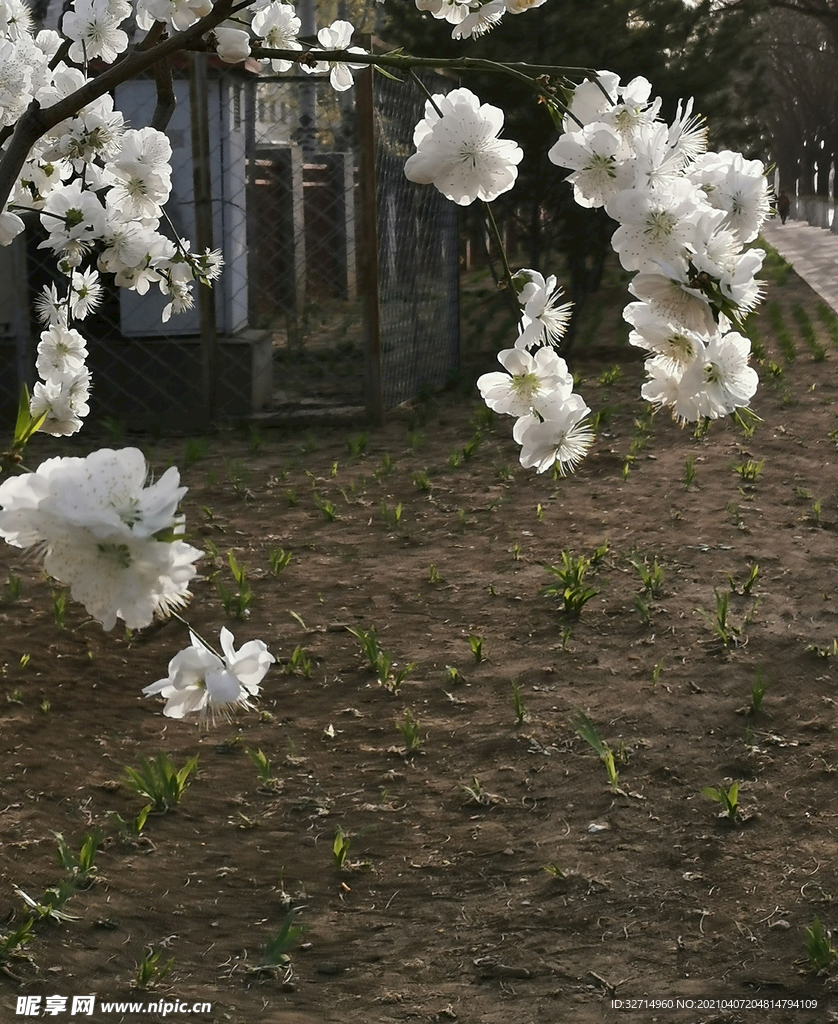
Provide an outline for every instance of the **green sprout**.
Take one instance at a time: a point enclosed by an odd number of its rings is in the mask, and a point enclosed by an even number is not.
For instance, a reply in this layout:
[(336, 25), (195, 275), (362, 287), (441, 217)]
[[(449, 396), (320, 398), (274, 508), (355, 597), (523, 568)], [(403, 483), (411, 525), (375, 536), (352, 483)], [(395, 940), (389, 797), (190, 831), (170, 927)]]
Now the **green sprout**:
[(750, 458), (735, 468), (736, 473), (738, 474), (743, 482), (754, 482), (758, 479), (765, 464), (765, 459), (757, 461)]
[(382, 501), (380, 508), (381, 513), (387, 525), (394, 529), (398, 527), (401, 520), (403, 509), (401, 501), (395, 507), (390, 507), (386, 502)]
[(10, 570), (8, 573), (4, 596), (2, 602), (11, 604), (16, 602), (21, 598), (22, 587), (21, 578), (15, 574)]
[(446, 678), (449, 683), (454, 686), (464, 685), (465, 680), (459, 669), (451, 665), (447, 665), (445, 668)]
[(338, 825), (336, 831), (332, 849), (333, 860), (335, 867), (338, 872), (345, 870), (347, 867), (347, 857), (351, 845), (351, 841), (343, 831), (340, 825)]
[(731, 592), (743, 595), (749, 595), (759, 576), (760, 572), (760, 566), (755, 562), (750, 568), (750, 572), (747, 580), (740, 585), (735, 582), (732, 576), (728, 573), (728, 580)]
[(23, 948), (32, 937), (32, 930), (34, 923), (34, 918), (30, 916), (26, 918), (18, 928), (11, 932), (4, 934), (0, 933), (0, 965), (14, 956), (20, 956)]
[(163, 963), (159, 962), (163, 952), (159, 950), (154, 952), (153, 947), (149, 947), (148, 952), (144, 951), (137, 966), (137, 971), (135, 976), (134, 985), (138, 990), (145, 990), (154, 987), (164, 979), (170, 972), (174, 963), (174, 957)]
[(619, 774), (616, 768), (614, 753), (610, 748), (600, 737), (596, 728), (589, 718), (581, 711), (577, 711), (576, 715), (571, 724), (577, 733), (597, 754), (605, 767), (611, 788), (617, 791), (619, 783)]
[(66, 627), (66, 620), (69, 596), (67, 591), (63, 590), (53, 590), (51, 595), (53, 618), (58, 629), (63, 632)]
[(168, 755), (161, 753), (153, 761), (141, 756), (139, 769), (126, 767), (124, 771), (126, 783), (132, 791), (149, 801), (149, 811), (165, 812), (176, 806), (180, 801), (190, 782), (190, 777), (197, 767), (198, 754), (189, 759), (181, 769), (177, 770)]
[(598, 379), (599, 384), (606, 386), (610, 386), (619, 380), (622, 376), (622, 368), (618, 365), (614, 365), (609, 369), (602, 372)]
[(545, 565), (546, 571), (556, 577), (559, 582), (546, 586), (542, 592), (545, 596), (559, 596), (563, 601), (562, 609), (565, 615), (576, 618), (580, 615), (585, 604), (600, 592), (585, 585), (585, 578), (592, 566), (592, 560), (583, 555), (575, 557), (565, 549), (561, 553), (562, 565)]
[(368, 442), (368, 436), (364, 433), (360, 433), (355, 435), (347, 440), (347, 446), (350, 456), (357, 459), (366, 449)]
[(118, 812), (112, 811), (107, 812), (107, 817), (116, 825), (120, 840), (126, 843), (135, 844), (141, 839), (148, 815), (152, 808), (150, 804), (143, 807), (135, 819), (131, 823), (126, 822)]
[(829, 968), (838, 957), (838, 950), (832, 945), (831, 932), (824, 927), (819, 918), (815, 917), (811, 926), (806, 929), (806, 936), (805, 951), (812, 969), (817, 972)]
[(476, 635), (469, 635), (468, 640), (470, 648), (476, 663), (481, 663), (484, 659), (483, 646), (484, 642), (483, 638)]
[(68, 880), (77, 886), (84, 888), (91, 883), (97, 871), (95, 864), (95, 858), (101, 839), (101, 832), (97, 829), (85, 835), (78, 854), (73, 853), (61, 833), (54, 833), (58, 848), (57, 852), (60, 864), (65, 870)]
[(252, 455), (257, 455), (264, 442), (264, 436), (256, 424), (250, 424), (248, 431), (248, 446)]
[(293, 557), (293, 553), (281, 547), (270, 549), (268, 554), (270, 569), (273, 575), (277, 576), (288, 567)]
[(330, 500), (322, 498), (315, 489), (313, 495), (314, 504), (327, 520), (334, 521), (338, 518), (336, 506)]
[(715, 787), (703, 787), (701, 792), (704, 797), (720, 804), (723, 810), (723, 815), (730, 820), (735, 820), (739, 810), (738, 796), (739, 784), (735, 781), (727, 790), (723, 786)]
[(729, 620), (730, 604), (730, 592), (721, 593), (714, 587), (714, 593), (716, 605), (715, 614), (711, 614), (702, 609), (698, 610), (722, 644), (726, 647), (738, 644), (745, 629), (753, 619), (758, 602), (754, 602), (750, 612), (745, 617), (741, 625), (735, 625)]
[(747, 713), (753, 717), (759, 712), (765, 695), (772, 685), (771, 681), (763, 676), (761, 669), (756, 669), (756, 677), (751, 689), (751, 703)]
[(833, 639), (831, 646), (824, 648), (814, 644), (809, 645), (805, 648), (806, 652), (826, 660), (832, 657), (838, 656), (838, 639)]
[(468, 803), (481, 807), (489, 807), (498, 803), (498, 798), (494, 795), (485, 790), (478, 777), (473, 776), (471, 786), (463, 784), (461, 788), (468, 798)]
[(310, 679), (312, 674), (313, 662), (307, 650), (301, 645), (297, 645), (285, 663), (284, 670), (286, 674), (296, 674), (301, 676), (306, 679)]
[(520, 685), (517, 679), (511, 680), (513, 708), (515, 715), (517, 724), (522, 725), (528, 717), (528, 713), (522, 698)]
[(634, 596), (633, 602), (635, 607), (639, 613), (644, 624), (648, 626), (652, 621), (653, 605), (644, 595), (640, 594)]
[(304, 932), (304, 928), (294, 923), (298, 915), (304, 907), (291, 908), (284, 918), (277, 934), (265, 944), (261, 958), (256, 970), (261, 971), (274, 970), (287, 967), (290, 959), (289, 952), (297, 943)]
[(462, 452), (463, 459), (468, 460), (474, 457), (482, 441), (482, 436), (480, 433), (476, 433), (463, 445)]
[(404, 712), (402, 719), (396, 723), (396, 727), (402, 736), (404, 743), (404, 752), (405, 756), (411, 756), (419, 751), (421, 745), (420, 728), (419, 724), (409, 709)]
[(241, 619), (247, 617), (253, 596), (253, 592), (247, 579), (247, 571), (244, 564), (239, 565), (232, 550), (228, 550), (228, 564), (236, 586), (235, 593), (219, 579), (214, 582), (226, 614)]
[(629, 562), (638, 574), (646, 595), (651, 598), (660, 596), (661, 588), (664, 575), (663, 567), (658, 562), (656, 555), (651, 564), (646, 556), (642, 560), (638, 557), (629, 558)]
[(347, 631), (357, 639), (361, 646), (361, 653), (365, 657), (369, 667), (373, 672), (377, 671), (381, 650), (377, 638), (376, 632), (374, 626), (367, 630), (359, 628), (347, 627)]
[(225, 459), (225, 468), (227, 477), (233, 488), (235, 494), (242, 500), (246, 502), (252, 501), (254, 496), (248, 485), (249, 481), (249, 473), (240, 461), (236, 460), (229, 460)]
[(373, 476), (379, 483), (383, 476), (385, 476), (391, 473), (394, 467), (393, 459), (389, 453), (385, 453), (382, 457), (381, 464), (373, 473)]
[(264, 786), (271, 782), (271, 761), (260, 748), (255, 748), (245, 747), (246, 754), (251, 761), (256, 767), (260, 781)]
[(566, 879), (569, 873), (554, 862), (550, 862), (542, 866), (543, 871), (552, 877), (558, 880)]
[(56, 923), (77, 920), (76, 916), (69, 914), (62, 909), (74, 893), (74, 883), (69, 879), (64, 879), (57, 886), (48, 888), (40, 900), (35, 900), (19, 888), (15, 887), (15, 891), (38, 920), (48, 920)]
[(398, 694), (402, 684), (409, 673), (417, 667), (417, 663), (410, 662), (398, 670), (394, 670), (393, 656), (391, 652), (385, 651), (380, 651), (375, 669), (379, 683), (391, 694)]

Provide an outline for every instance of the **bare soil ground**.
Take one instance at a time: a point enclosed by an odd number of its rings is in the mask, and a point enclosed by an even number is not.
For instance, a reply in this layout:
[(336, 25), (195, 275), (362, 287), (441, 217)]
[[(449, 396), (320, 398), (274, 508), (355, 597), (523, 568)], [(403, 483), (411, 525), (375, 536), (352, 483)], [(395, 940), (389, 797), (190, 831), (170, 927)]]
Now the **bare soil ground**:
[[(542, 478), (518, 468), (510, 421), (482, 417), (472, 384), (415, 406), (376, 431), (329, 427), (143, 445), (156, 471), (176, 462), (189, 489), (185, 509), (194, 541), (214, 545), (189, 613), (193, 626), (212, 639), (226, 622), (239, 643), (262, 637), (279, 660), (266, 678), (259, 711), (208, 732), (166, 718), (140, 688), (159, 678), (188, 637), (175, 620), (133, 636), (106, 634), (71, 604), (62, 630), (54, 622), (50, 582), (13, 548), (0, 549), (0, 582), (16, 576), (0, 608), (0, 737), (2, 744), (0, 935), (11, 934), (27, 917), (19, 888), (37, 901), (63, 878), (54, 832), (77, 852), (87, 832), (102, 829), (95, 880), (65, 904), (72, 921), (37, 921), (24, 956), (9, 955), (0, 966), (0, 1020), (13, 1021), (19, 996), (96, 993), (100, 999), (210, 1001), (211, 1012), (164, 1015), (157, 1011), (72, 1018), (149, 1024), (163, 1019), (226, 1024), (388, 1024), (406, 1021), (542, 1024), (623, 1020), (610, 998), (693, 998), (694, 1008), (633, 1012), (647, 1022), (838, 1020), (837, 972), (816, 972), (806, 956), (807, 927), (838, 925), (836, 682), (838, 615), (835, 564), (838, 352), (809, 289), (780, 265), (773, 266), (772, 309), (758, 321), (762, 385), (754, 407), (763, 421), (751, 438), (724, 422), (699, 439), (640, 406), (641, 355), (612, 345), (619, 309), (609, 307), (596, 343), (574, 360), (588, 404), (603, 411), (595, 450), (572, 479)], [(178, 807), (149, 817), (139, 840), (121, 837), (113, 811), (130, 823), (144, 803), (125, 786), (124, 768), (165, 751), (179, 767), (197, 753), (199, 768)], [(598, 592), (574, 619), (543, 591), (563, 553), (588, 554), (609, 544), (586, 582)], [(395, 694), (379, 684), (347, 628), (374, 629), (398, 668), (416, 663)], [(295, 906), (304, 932), (280, 970), (258, 970), (265, 946)], [(254, 591), (247, 616), (226, 616), (215, 583), (236, 591), (226, 558), (231, 550)], [(791, 1000), (803, 993), (820, 999), (819, 1010), (699, 1007), (700, 997)], [(170, 973), (146, 993), (135, 987), (139, 962), (150, 948), (173, 960)], [(573, 726), (581, 710), (614, 754), (618, 783)], [(739, 785), (739, 813), (731, 820), (701, 789)], [(30, 461), (99, 445), (86, 436), (70, 445), (37, 440)], [(647, 594), (633, 561), (664, 570), (659, 593)], [(408, 711), (417, 724), (419, 748), (409, 755), (398, 727)], [(246, 748), (265, 752), (273, 781), (263, 786)], [(338, 827), (351, 843), (341, 870), (332, 851)], [(727, 644), (717, 634), (717, 596), (728, 603)], [(293, 552), (287, 569), (271, 572), (270, 550)], [(758, 709), (752, 707), (758, 680), (771, 683)], [(481, 662), (472, 653), (469, 636), (484, 640)], [(471, 376), (493, 367), (485, 353)]]

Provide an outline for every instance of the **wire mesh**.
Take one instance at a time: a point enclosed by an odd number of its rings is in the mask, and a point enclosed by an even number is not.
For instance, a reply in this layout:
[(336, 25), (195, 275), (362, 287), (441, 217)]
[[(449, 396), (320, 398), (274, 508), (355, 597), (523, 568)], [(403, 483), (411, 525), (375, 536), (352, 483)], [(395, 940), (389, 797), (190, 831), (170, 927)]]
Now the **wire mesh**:
[(309, 405), (365, 407), (364, 374), (365, 321), (357, 274), (357, 129), (353, 93), (337, 94), (323, 77), (299, 76), (263, 77), (249, 83), (252, 132), (249, 148), (250, 188), (249, 260), (253, 324), (271, 334), (276, 376), (275, 410)]
[[(410, 153), (414, 126), (423, 114), (425, 100), (420, 92), (378, 75), (374, 80), (376, 155), (376, 173), (379, 201), (379, 265), (382, 383), (385, 409), (418, 395), (423, 388), (443, 385), (459, 364), (459, 329), (458, 282), (459, 244), (457, 207), (433, 188), (412, 186), (404, 176), (404, 161)], [(449, 92), (451, 81), (433, 73), (423, 75), (424, 85), (430, 92)]]

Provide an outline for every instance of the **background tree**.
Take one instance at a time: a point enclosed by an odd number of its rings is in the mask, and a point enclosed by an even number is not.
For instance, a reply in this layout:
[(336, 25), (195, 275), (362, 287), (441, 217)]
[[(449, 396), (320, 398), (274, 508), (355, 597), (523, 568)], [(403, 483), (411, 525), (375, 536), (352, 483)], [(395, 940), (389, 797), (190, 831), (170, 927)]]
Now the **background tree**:
[(779, 9), (764, 17), (764, 55), (769, 101), (764, 112), (771, 138), (771, 149), (778, 168), (780, 186), (792, 194), (828, 197), (838, 154), (838, 39), (823, 20), (788, 9)]

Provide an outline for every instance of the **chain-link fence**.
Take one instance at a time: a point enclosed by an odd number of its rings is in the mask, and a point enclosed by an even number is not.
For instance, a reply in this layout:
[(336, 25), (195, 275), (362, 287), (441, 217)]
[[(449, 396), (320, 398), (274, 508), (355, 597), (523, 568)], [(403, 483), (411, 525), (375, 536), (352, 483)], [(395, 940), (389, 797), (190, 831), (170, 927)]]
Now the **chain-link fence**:
[[(134, 428), (190, 429), (216, 418), (284, 415), (312, 407), (367, 413), (373, 416), (446, 380), (458, 363), (458, 245), (456, 208), (431, 188), (417, 187), (405, 179), (402, 168), (426, 100), (416, 88), (361, 71), (355, 89), (337, 94), (324, 77), (298, 74), (274, 76), (223, 67), (212, 58), (197, 76), (193, 59), (174, 69), (177, 108), (166, 130), (172, 146), (172, 194), (166, 209), (172, 233), (222, 250), (226, 268), (212, 291), (198, 287), (195, 307), (163, 323), (160, 316), (167, 301), (154, 286), (143, 296), (108, 284), (104, 303), (83, 323), (94, 381), (90, 414)], [(36, 220), (28, 228), (25, 249), (6, 250), (0, 269), (0, 298), (32, 310), (32, 300), (56, 273), (40, 244), (44, 235)], [(0, 316), (0, 352), (14, 372), (7, 374), (5, 404), (13, 402), (15, 386), (32, 380), (39, 325), (33, 316)], [(156, 103), (154, 81), (144, 79), (120, 85), (115, 101), (133, 128), (148, 123)], [(445, 92), (451, 83), (429, 75), (428, 86)]]
[[(413, 87), (367, 72), (358, 75), (355, 90), (337, 94), (324, 78), (278, 76), (249, 82), (252, 100), (251, 282), (259, 326), (273, 331), (279, 403), (322, 402), (325, 397), (341, 405), (364, 405), (373, 416), (419, 393), (423, 388), (442, 384), (458, 363), (458, 221), (456, 208), (434, 190), (416, 187), (405, 179), (403, 167), (412, 145), (412, 132), (424, 109), (425, 97)], [(444, 92), (451, 86), (448, 80), (429, 74), (426, 84)]]
[[(393, 81), (377, 75), (374, 80), (376, 175), (378, 190), (378, 235), (382, 390), (385, 409), (415, 396), (421, 387), (441, 386), (458, 362), (458, 273), (459, 251), (457, 207), (442, 197), (436, 189), (405, 185), (404, 163), (411, 150), (412, 131), (424, 108), (424, 98)], [(429, 90), (447, 92), (450, 83), (436, 75), (424, 75), (425, 85)]]

